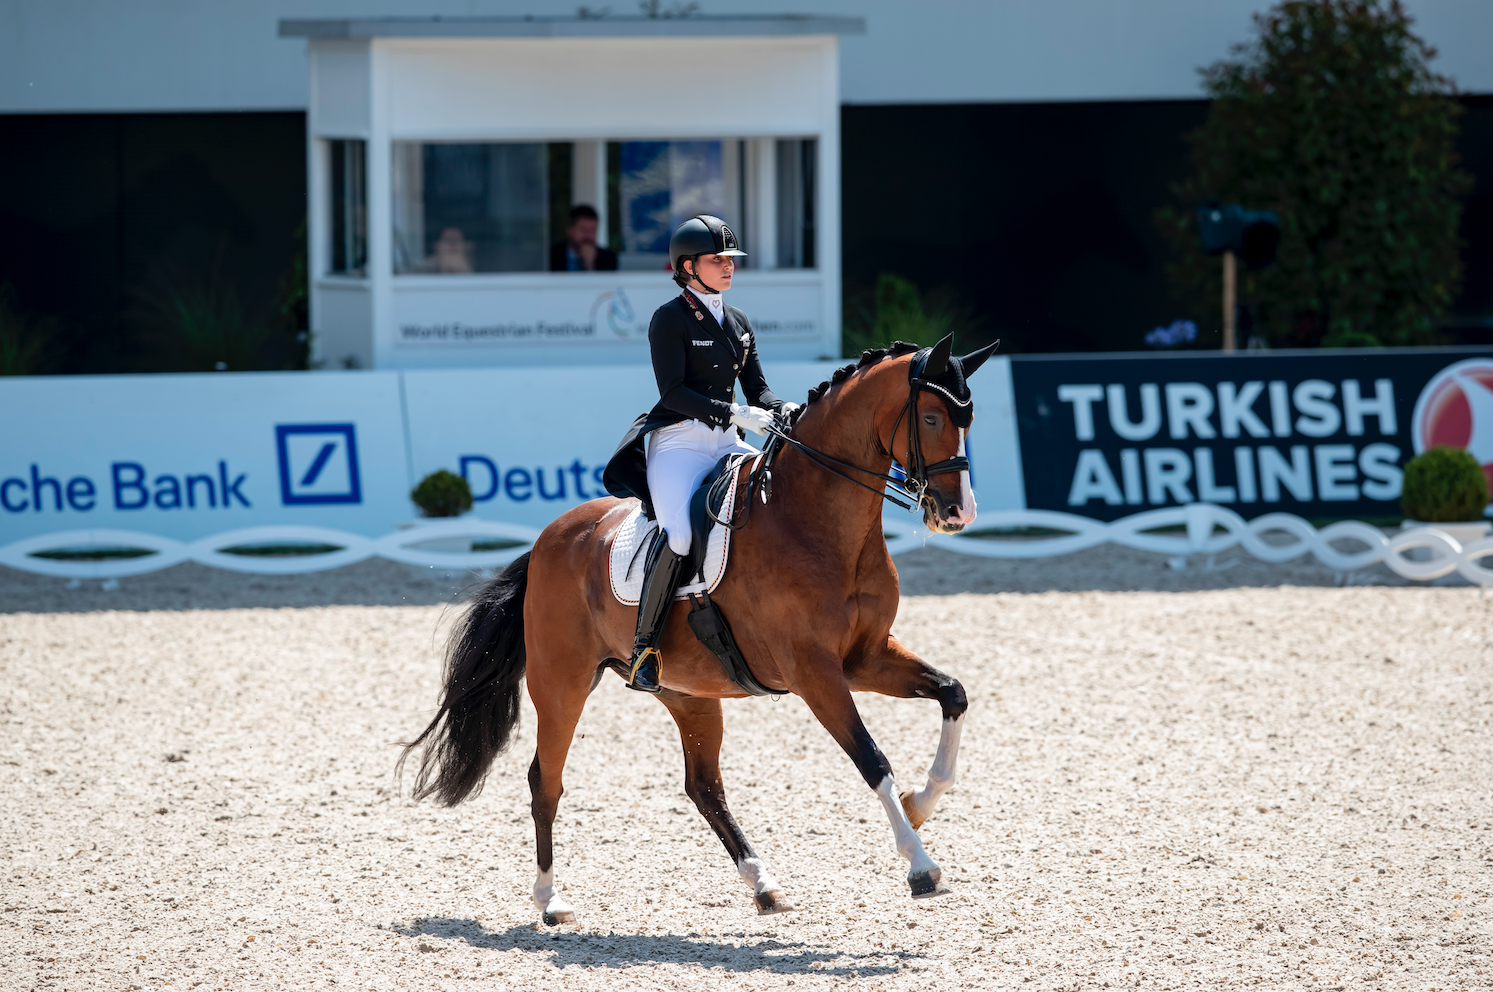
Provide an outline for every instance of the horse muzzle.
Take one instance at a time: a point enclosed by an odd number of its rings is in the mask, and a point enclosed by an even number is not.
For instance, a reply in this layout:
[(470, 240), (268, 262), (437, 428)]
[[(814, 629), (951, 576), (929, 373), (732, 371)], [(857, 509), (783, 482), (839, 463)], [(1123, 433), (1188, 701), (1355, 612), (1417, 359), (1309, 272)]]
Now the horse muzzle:
[(957, 503), (947, 500), (934, 491), (925, 492), (922, 502), (924, 524), (931, 532), (941, 534), (952, 534), (960, 532), (973, 522), (976, 514), (972, 499), (961, 501)]

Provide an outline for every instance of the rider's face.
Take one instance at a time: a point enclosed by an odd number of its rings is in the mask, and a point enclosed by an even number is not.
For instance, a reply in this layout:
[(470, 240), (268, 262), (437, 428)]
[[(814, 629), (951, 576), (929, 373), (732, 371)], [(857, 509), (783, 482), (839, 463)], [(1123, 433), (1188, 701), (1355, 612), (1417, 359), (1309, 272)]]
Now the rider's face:
[(699, 257), (696, 263), (697, 281), (718, 291), (724, 291), (730, 288), (734, 272), (734, 257), (727, 255), (706, 254)]

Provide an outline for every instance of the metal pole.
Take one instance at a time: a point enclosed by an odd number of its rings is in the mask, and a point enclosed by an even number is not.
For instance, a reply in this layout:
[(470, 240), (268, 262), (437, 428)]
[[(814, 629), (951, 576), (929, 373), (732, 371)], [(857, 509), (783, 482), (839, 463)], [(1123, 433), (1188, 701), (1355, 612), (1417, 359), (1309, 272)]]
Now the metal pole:
[(1227, 353), (1235, 352), (1236, 347), (1236, 257), (1232, 250), (1223, 253), (1223, 315), (1222, 350)]

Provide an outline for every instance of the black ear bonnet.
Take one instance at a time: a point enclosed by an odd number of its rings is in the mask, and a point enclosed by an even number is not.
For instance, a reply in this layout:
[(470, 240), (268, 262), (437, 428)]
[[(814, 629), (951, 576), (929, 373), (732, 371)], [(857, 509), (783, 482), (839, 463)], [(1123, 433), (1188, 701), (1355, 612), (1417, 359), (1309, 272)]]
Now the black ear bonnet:
[(999, 341), (968, 355), (961, 357), (951, 355), (952, 335), (948, 335), (931, 348), (926, 348), (916, 353), (910, 366), (910, 381), (921, 389), (936, 393), (944, 399), (952, 421), (958, 428), (967, 429), (971, 425), (973, 416), (973, 402), (967, 380), (999, 345)]

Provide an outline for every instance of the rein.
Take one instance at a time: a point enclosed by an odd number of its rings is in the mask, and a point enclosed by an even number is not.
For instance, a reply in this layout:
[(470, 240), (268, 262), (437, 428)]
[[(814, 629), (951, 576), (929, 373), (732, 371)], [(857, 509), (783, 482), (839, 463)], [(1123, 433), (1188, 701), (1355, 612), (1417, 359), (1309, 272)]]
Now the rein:
[[(784, 445), (791, 445), (805, 455), (811, 462), (911, 513), (920, 505), (932, 476), (967, 471), (970, 466), (967, 456), (959, 455), (931, 464), (924, 461), (919, 433), (917, 429), (916, 403), (919, 392), (926, 390), (937, 393), (953, 408), (964, 408), (972, 405), (972, 401), (960, 401), (943, 385), (922, 377), (931, 349), (923, 349), (915, 355), (909, 371), (909, 397), (894, 423), (891, 434), (895, 437), (904, 417), (908, 423), (908, 449), (910, 465), (905, 476), (900, 477), (865, 468), (824, 453), (791, 436), (792, 425), (786, 431), (774, 424), (768, 426), (769, 442), (764, 446), (762, 461), (748, 478), (746, 509), (739, 523), (720, 519), (707, 509), (707, 513), (714, 522), (735, 531), (746, 525), (752, 509), (752, 494), (760, 490), (764, 504), (771, 498), (771, 464)], [(871, 485), (845, 472), (842, 467), (882, 481), (882, 487)], [(714, 486), (734, 483), (734, 473), (727, 473), (712, 485), (711, 503), (715, 497)]]

